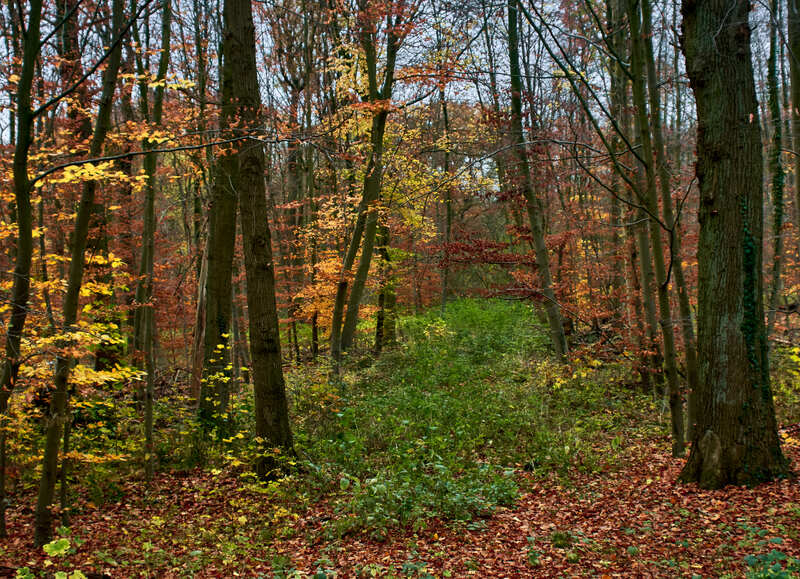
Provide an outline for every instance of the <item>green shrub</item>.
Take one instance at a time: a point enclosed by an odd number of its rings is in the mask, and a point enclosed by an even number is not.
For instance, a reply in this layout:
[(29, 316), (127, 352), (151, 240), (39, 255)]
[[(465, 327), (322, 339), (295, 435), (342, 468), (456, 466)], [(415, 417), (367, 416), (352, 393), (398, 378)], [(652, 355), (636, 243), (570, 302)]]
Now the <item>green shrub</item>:
[[(488, 514), (496, 506), (512, 503), (517, 494), (516, 470), (523, 465), (535, 472), (566, 472), (569, 468), (594, 469), (603, 461), (604, 466), (623, 450), (624, 431), (632, 425), (631, 415), (648, 411), (650, 401), (643, 397), (610, 389), (607, 385), (624, 380), (627, 367), (590, 361), (579, 363), (576, 370), (550, 359), (547, 331), (528, 304), (495, 300), (460, 300), (449, 304), (443, 316), (436, 312), (400, 319), (401, 347), (388, 352), (367, 369), (345, 366), (340, 383), (330, 384), (322, 374), (300, 370), (288, 377), (295, 411), (303, 410), (295, 440), (316, 479), (338, 489), (336, 504), (341, 519), (335, 524), (340, 532), (370, 528), (379, 536), (392, 526), (415, 524), (431, 516), (463, 521)], [(599, 445), (597, 439), (610, 431), (617, 435), (617, 447)]]

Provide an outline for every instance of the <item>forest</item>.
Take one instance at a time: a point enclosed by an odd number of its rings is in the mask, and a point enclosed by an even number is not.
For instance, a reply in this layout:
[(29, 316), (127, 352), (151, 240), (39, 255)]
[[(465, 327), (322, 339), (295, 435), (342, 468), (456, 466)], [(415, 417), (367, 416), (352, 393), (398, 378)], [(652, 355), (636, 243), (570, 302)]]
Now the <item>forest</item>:
[(791, 0), (161, 0), (3, 0), (0, 4), (0, 529), (0, 577), (69, 579), (119, 577), (800, 577), (800, 202), (800, 5)]

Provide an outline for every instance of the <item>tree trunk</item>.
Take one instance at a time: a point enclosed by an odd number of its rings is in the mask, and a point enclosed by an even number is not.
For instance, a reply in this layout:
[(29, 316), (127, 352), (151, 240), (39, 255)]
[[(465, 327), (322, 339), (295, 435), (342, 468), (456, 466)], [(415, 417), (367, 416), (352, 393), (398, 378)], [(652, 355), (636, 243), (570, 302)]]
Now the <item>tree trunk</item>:
[(671, 420), (672, 448), (672, 456), (682, 456), (684, 452), (684, 422), (683, 405), (677, 371), (676, 352), (666, 267), (661, 236), (661, 225), (657, 222), (658, 210), (658, 198), (650, 122), (660, 127), (659, 111), (651, 110), (648, 118), (645, 91), (646, 86), (645, 67), (646, 50), (641, 29), (641, 16), (639, 8), (639, 0), (629, 0), (629, 17), (631, 29), (632, 45), (631, 66), (633, 98), (637, 116), (636, 121), (642, 147), (642, 156), (645, 161), (645, 186), (643, 190), (649, 215), (648, 225), (656, 275), (658, 303), (660, 316), (659, 323), (663, 340), (664, 363), (666, 372)]
[[(234, 184), (238, 175), (238, 158), (233, 149), (218, 153), (210, 194), (211, 200), (208, 210), (208, 239), (206, 265), (205, 322), (203, 375), (201, 384), (199, 406), (199, 417), (204, 426), (209, 430), (214, 426), (221, 426), (220, 416), (226, 412), (230, 395), (231, 363), (231, 291), (236, 232), (237, 191)], [(233, 137), (232, 127), (237, 123), (237, 112), (234, 97), (234, 85), (236, 81), (232, 66), (223, 66), (220, 75), (222, 105), (220, 129), (225, 138)], [(223, 59), (228, 58), (228, 52), (232, 50), (233, 36), (226, 35), (223, 42)]]
[[(59, 353), (56, 358), (54, 386), (45, 428), (45, 444), (34, 525), (34, 542), (39, 547), (52, 539), (52, 505), (58, 473), (58, 459), (61, 437), (67, 417), (69, 401), (69, 373), (75, 360), (69, 355)], [(77, 321), (78, 306), (84, 268), (85, 253), (91, 215), (95, 208), (96, 181), (88, 181), (84, 184), (76, 217), (66, 293), (62, 306), (63, 332), (68, 335)], [(102, 92), (89, 154), (92, 158), (102, 154), (103, 144), (110, 125), (111, 111), (121, 57), (121, 42), (111, 53), (103, 73)], [(123, 23), (123, 0), (114, 0), (112, 5), (113, 29), (114, 36), (121, 34)], [(62, 347), (68, 347), (68, 337), (61, 342)]]
[[(379, 111), (373, 118), (371, 133), (371, 154), (364, 180), (362, 197), (354, 230), (351, 237), (343, 263), (334, 304), (330, 341), (331, 354), (334, 360), (338, 361), (344, 348), (343, 321), (347, 299), (348, 282), (347, 278), (354, 263), (365, 232), (365, 225), (369, 221), (369, 217), (378, 209), (374, 206), (380, 195), (382, 172), (383, 141), (388, 111)], [(362, 256), (361, 261), (367, 264), (367, 271), (369, 264), (362, 248)], [(374, 243), (374, 231), (371, 243)], [(353, 315), (357, 320), (357, 311)]]
[[(364, 178), (362, 199), (359, 206), (359, 212), (354, 232), (344, 261), (334, 307), (331, 334), (331, 354), (338, 363), (342, 350), (349, 348), (352, 343), (358, 318), (358, 310), (365, 286), (372, 257), (377, 227), (383, 171), (383, 139), (389, 111), (388, 103), (391, 99), (397, 53), (400, 46), (402, 30), (407, 23), (403, 21), (403, 12), (387, 16), (386, 51), (383, 81), (379, 87), (377, 70), (378, 58), (376, 36), (369, 12), (365, 8), (360, 17), (364, 21), (359, 32), (359, 40), (365, 56), (368, 84), (368, 102), (377, 110), (373, 115), (371, 131), (371, 152)], [(341, 324), (347, 289), (347, 277), (354, 261), (360, 244), (361, 256), (350, 294), (344, 324)]]
[(692, 402), (698, 382), (698, 372), (696, 356), (696, 347), (691, 308), (682, 263), (682, 242), (679, 224), (674, 215), (671, 190), (671, 180), (662, 123), (658, 76), (656, 72), (652, 43), (652, 6), (650, 0), (642, 0), (643, 35), (647, 73), (651, 123), (662, 206), (662, 217), (666, 226), (670, 228), (670, 266), (674, 276), (677, 289), (687, 377), (689, 405), (689, 429), (693, 423)]
[(690, 456), (681, 474), (682, 481), (697, 481), (702, 488), (719, 488), (729, 484), (752, 485), (787, 474), (789, 466), (780, 449), (770, 381), (764, 315), (762, 270), (762, 220), (763, 216), (762, 145), (750, 46), (751, 29), (748, 19), (751, 8), (749, 0), (682, 0), (683, 30), (681, 41), (691, 87), (696, 98), (698, 126), (696, 170), (700, 193), (698, 264), (698, 347), (699, 377), (697, 426), (693, 438)]
[(204, 363), (205, 345), (206, 293), (208, 240), (206, 241), (200, 261), (200, 268), (198, 273), (197, 292), (197, 299), (195, 315), (195, 321), (192, 350), (192, 370), (190, 390), (190, 402), (199, 409)]
[[(792, 138), (795, 152), (800, 152), (800, 0), (788, 0), (788, 14), (787, 21), (789, 53), (792, 111)], [(795, 204), (795, 228), (798, 233), (798, 255), (800, 255), (800, 155), (795, 154), (794, 159)]]
[(772, 0), (771, 5), (770, 30), (770, 44), (767, 76), (769, 119), (772, 130), (768, 159), (771, 182), (771, 191), (773, 210), (772, 230), (773, 240), (773, 252), (771, 268), (771, 279), (767, 312), (767, 338), (772, 334), (782, 291), (783, 240), (784, 190), (785, 178), (782, 160), (783, 136), (782, 132), (783, 122), (781, 117), (777, 63), (778, 55), (778, 0)]
[[(31, 93), (33, 77), (40, 48), (40, 28), (42, 12), (42, 0), (31, 0), (28, 5), (28, 24), (22, 35), (22, 63), (16, 94), (16, 133), (12, 132), (12, 140), (15, 144), (13, 163), (13, 175), (16, 218), (18, 230), (15, 257), (15, 263), (11, 301), (11, 313), (5, 337), (5, 352), (0, 383), (0, 428), (5, 428), (8, 401), (14, 389), (21, 361), (20, 345), (27, 316), (30, 287), (30, 278), (33, 250), (31, 192), (31, 185), (28, 173), (29, 152), (32, 141), (33, 114), (31, 108)], [(0, 507), (0, 529), (5, 530), (5, 467), (0, 473), (1, 497), (4, 503)], [(5, 438), (4, 434), (2, 453), (5, 461)]]
[(374, 351), (378, 354), (385, 348), (394, 344), (396, 337), (395, 322), (396, 316), (395, 312), (396, 298), (392, 268), (392, 264), (388, 250), (390, 238), (389, 227), (384, 224), (380, 226), (378, 251), (380, 258), (381, 277), (376, 324)]
[[(261, 451), (255, 465), (256, 474), (262, 479), (273, 477), (284, 465), (273, 449), (284, 455), (294, 454), (282, 368), (280, 338), (275, 291), (275, 277), (266, 197), (265, 178), (266, 163), (263, 148), (250, 141), (236, 145), (239, 169), (232, 180), (239, 197), (239, 202), (246, 273), (253, 383), (254, 387), (256, 440)], [(225, 0), (224, 9), (226, 53), (224, 63), (235, 80), (233, 94), (241, 129), (248, 132), (257, 140), (261, 127), (261, 104), (256, 63), (256, 46), (251, 4), (249, 0)]]
[(556, 299), (551, 276), (548, 250), (545, 242), (543, 213), (544, 207), (541, 199), (535, 190), (527, 155), (522, 124), (522, 87), (519, 60), (519, 49), (517, 0), (508, 0), (508, 45), (511, 70), (511, 105), (512, 113), (511, 126), (516, 164), (515, 176), (524, 196), (531, 230), (538, 272), (542, 285), (541, 292), (544, 298), (553, 346), (557, 357), (564, 359), (567, 353), (567, 347), (560, 307)]

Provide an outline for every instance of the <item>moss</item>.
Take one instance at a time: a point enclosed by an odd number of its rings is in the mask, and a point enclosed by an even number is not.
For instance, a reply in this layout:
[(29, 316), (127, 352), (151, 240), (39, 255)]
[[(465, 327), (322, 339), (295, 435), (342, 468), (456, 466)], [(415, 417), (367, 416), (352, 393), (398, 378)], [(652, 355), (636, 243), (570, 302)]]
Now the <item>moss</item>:
[(743, 197), (740, 205), (743, 222), (743, 240), (742, 244), (743, 256), (742, 270), (744, 275), (743, 282), (743, 314), (741, 328), (744, 337), (748, 359), (755, 370), (758, 365), (758, 358), (756, 354), (756, 344), (758, 337), (758, 329), (759, 321), (757, 313), (757, 297), (756, 244), (748, 223), (748, 208), (746, 199)]

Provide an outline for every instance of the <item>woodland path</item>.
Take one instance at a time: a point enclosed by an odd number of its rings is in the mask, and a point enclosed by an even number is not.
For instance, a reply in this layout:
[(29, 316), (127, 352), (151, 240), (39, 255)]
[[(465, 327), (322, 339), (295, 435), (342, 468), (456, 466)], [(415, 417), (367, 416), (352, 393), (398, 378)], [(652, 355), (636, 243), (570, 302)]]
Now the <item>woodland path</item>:
[[(415, 530), (397, 531), (381, 542), (362, 535), (328, 540), (323, 525), (333, 516), (324, 498), (292, 514), (280, 507), (264, 508), (269, 499), (240, 489), (235, 478), (210, 479), (204, 470), (160, 476), (144, 499), (142, 486), (125, 488), (126, 499), (106, 510), (87, 508), (72, 520), (72, 528), (84, 532), (86, 540), (70, 559), (75, 568), (99, 571), (114, 577), (146, 575), (154, 566), (153, 553), (172, 552), (171, 571), (158, 577), (272, 577), (276, 559), (287, 561), (286, 577), (324, 577), (335, 577), (371, 576), (418, 577), (557, 577), (561, 576), (626, 577), (737, 577), (746, 574), (745, 557), (777, 550), (791, 557), (800, 557), (800, 482), (787, 479), (750, 489), (730, 488), (720, 491), (702, 491), (693, 486), (674, 483), (683, 461), (669, 456), (667, 440), (630, 440), (626, 466), (600, 474), (572, 473), (568, 479), (543, 479), (521, 472), (522, 496), (513, 508), (499, 508), (491, 517), (457, 525), (434, 520)], [(11, 511), (11, 531), (0, 565), (45, 568), (45, 557), (29, 549), (31, 513)], [(284, 517), (286, 538), (271, 540), (269, 557), (260, 549), (235, 550), (223, 534), (233, 528), (258, 529), (259, 515), (273, 519)], [(139, 561), (126, 568), (98, 559), (126, 542), (140, 553)], [(185, 536), (217, 532), (218, 553), (191, 551)], [(796, 471), (800, 470), (800, 447), (796, 432), (784, 435), (786, 452)]]

